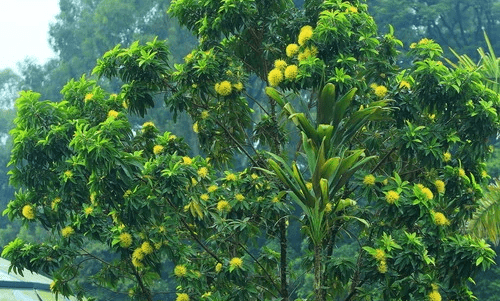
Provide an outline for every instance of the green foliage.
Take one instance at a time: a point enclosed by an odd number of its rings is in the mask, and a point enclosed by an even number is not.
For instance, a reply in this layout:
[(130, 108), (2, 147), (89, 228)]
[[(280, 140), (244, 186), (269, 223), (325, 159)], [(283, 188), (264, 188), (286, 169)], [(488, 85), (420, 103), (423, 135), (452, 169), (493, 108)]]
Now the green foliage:
[[(452, 70), (443, 64), (441, 46), (427, 39), (418, 43), (409, 51), (413, 64), (406, 70), (395, 64), (400, 42), (391, 31), (380, 38), (366, 5), (355, 1), (305, 1), (303, 10), (295, 7), (292, 1), (198, 1), (174, 0), (169, 11), (200, 38), (200, 44), (179, 64), (169, 64), (167, 45), (159, 39), (126, 47), (117, 46), (102, 57), (93, 72), (99, 76), (124, 81), (119, 93), (113, 94), (85, 77), (70, 81), (62, 90), (62, 102), (39, 101), (40, 94), (25, 91), (17, 101), (10, 179), (19, 190), (4, 213), (25, 223), (39, 222), (50, 231), (50, 237), (44, 245), (16, 239), (3, 252), (16, 271), (22, 268), (49, 273), (55, 278), (53, 290), (64, 295), (74, 292), (83, 297), (83, 291), (72, 279), (81, 273), (83, 261), (92, 260), (101, 264), (91, 279), (112, 290), (129, 294), (133, 300), (153, 300), (176, 292), (178, 301), (193, 299), (222, 300), (289, 300), (300, 297), (319, 301), (336, 299), (385, 300), (435, 299), (474, 300), (467, 281), (493, 262), (494, 252), (484, 241), (462, 234), (482, 195), (484, 163), (490, 152), (487, 138), (499, 130), (499, 97), (483, 83), (484, 75), (461, 65)], [(160, 130), (151, 121), (135, 127), (127, 118), (127, 111), (144, 115), (154, 104), (156, 94), (163, 95), (167, 108), (175, 113), (188, 112), (207, 158), (200, 156), (190, 157), (184, 139)], [(266, 97), (253, 97), (250, 87), (254, 78), (267, 82)], [(94, 241), (114, 255), (108, 262), (85, 246)], [(236, 154), (243, 154), (249, 160), (241, 172), (227, 167)], [(286, 141), (294, 142), (293, 135), (302, 138), (299, 145), (288, 145)], [(301, 249), (289, 243), (299, 235)], [(288, 120), (296, 127), (287, 136)], [(303, 286), (297, 292), (291, 284), (299, 282)]]

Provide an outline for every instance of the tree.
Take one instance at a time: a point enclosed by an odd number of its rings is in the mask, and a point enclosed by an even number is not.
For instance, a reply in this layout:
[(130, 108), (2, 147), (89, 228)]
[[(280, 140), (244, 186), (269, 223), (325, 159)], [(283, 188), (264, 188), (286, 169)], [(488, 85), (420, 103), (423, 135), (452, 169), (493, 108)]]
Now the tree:
[[(100, 77), (119, 78), (123, 83), (120, 93), (109, 93), (85, 76), (69, 82), (63, 89), (63, 102), (39, 101), (40, 94), (25, 91), (15, 104), (18, 112), (11, 163), (11, 181), (20, 189), (5, 211), (11, 218), (20, 218), (24, 223), (39, 222), (53, 233), (53, 240), (42, 245), (15, 239), (1, 253), (11, 261), (14, 272), (22, 268), (50, 273), (54, 278), (53, 290), (68, 295), (78, 286), (71, 282), (83, 261), (96, 260), (101, 267), (92, 279), (115, 290), (128, 289), (133, 300), (146, 300), (175, 295), (178, 301), (200, 298), (211, 300), (288, 300), (298, 297), (319, 300), (380, 300), (439, 299), (473, 300), (466, 281), (491, 264), (494, 253), (484, 241), (461, 234), (482, 193), (484, 162), (489, 155), (488, 138), (498, 131), (499, 96), (483, 85), (481, 73), (460, 66), (452, 70), (442, 63), (442, 48), (431, 40), (423, 39), (410, 50), (413, 65), (406, 70), (396, 65), (397, 48), (402, 43), (391, 33), (378, 37), (374, 21), (367, 13), (367, 6), (356, 1), (306, 1), (302, 9), (295, 8), (292, 1), (204, 1), (180, 0), (172, 2), (169, 12), (198, 36), (201, 44), (172, 68), (166, 43), (158, 39), (124, 48), (118, 45), (101, 57), (93, 73)], [(207, 157), (190, 157), (186, 143), (169, 132), (161, 133), (150, 121), (137, 128), (128, 123), (126, 112), (146, 115), (157, 94), (164, 96), (166, 106), (176, 114), (185, 110), (194, 121), (193, 128)], [(88, 240), (101, 242), (117, 255), (112, 262), (106, 262), (84, 248)], [(256, 99), (246, 87), (254, 76), (267, 83), (266, 97)], [(237, 151), (247, 156), (250, 164), (243, 170), (231, 170), (228, 165)], [(289, 240), (301, 228), (302, 248), (292, 248)], [(154, 285), (160, 277), (176, 288), (168, 291)], [(300, 137), (300, 144), (291, 146), (285, 143), (294, 136)], [(170, 273), (162, 273), (163, 265), (170, 264)], [(304, 287), (296, 293), (294, 282)]]

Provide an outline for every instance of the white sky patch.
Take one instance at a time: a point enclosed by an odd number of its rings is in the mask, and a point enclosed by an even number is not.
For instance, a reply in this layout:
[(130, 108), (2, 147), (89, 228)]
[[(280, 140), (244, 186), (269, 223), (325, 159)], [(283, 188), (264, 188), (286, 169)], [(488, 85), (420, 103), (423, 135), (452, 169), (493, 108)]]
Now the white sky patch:
[(18, 62), (22, 61), (27, 57), (31, 57), (36, 58), (39, 63), (43, 63), (50, 58), (55, 56), (48, 43), (48, 37), (49, 23), (55, 21), (55, 17), (59, 12), (59, 0), (0, 0), (0, 69), (9, 68), (15, 69)]

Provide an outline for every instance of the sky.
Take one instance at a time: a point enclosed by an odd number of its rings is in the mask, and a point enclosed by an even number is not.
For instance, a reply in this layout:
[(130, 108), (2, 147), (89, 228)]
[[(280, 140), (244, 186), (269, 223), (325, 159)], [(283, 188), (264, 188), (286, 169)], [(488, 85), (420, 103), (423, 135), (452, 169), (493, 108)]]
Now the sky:
[(39, 63), (43, 63), (48, 59), (55, 56), (48, 43), (48, 37), (49, 23), (55, 21), (55, 17), (59, 12), (58, 0), (0, 0), (0, 70), (7, 68), (16, 69), (16, 63), (21, 61), (28, 57), (36, 58)]

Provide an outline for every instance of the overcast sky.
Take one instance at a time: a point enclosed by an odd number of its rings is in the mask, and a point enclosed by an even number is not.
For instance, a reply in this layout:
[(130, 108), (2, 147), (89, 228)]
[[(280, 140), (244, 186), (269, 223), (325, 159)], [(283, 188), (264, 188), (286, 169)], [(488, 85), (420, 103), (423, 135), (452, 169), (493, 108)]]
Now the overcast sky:
[(48, 43), (48, 36), (49, 24), (59, 12), (58, 0), (0, 0), (0, 70), (7, 68), (15, 68), (17, 62), (21, 61), (27, 56), (36, 58), (41, 64), (49, 58), (54, 56)]

